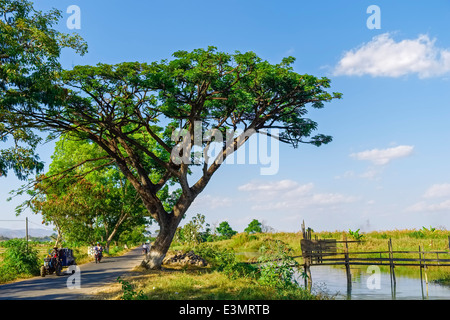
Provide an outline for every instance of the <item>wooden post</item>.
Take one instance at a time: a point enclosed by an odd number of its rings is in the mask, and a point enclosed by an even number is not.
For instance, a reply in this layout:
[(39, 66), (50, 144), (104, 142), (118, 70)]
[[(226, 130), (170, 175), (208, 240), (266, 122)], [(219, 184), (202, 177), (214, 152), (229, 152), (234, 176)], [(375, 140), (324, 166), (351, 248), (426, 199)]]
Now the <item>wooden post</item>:
[(392, 274), (394, 286), (396, 285), (395, 267), (395, 265), (393, 261), (393, 250), (392, 241), (391, 239), (389, 240), (390, 244), (390, 262), (392, 270)]
[(306, 276), (305, 281), (305, 288), (307, 288), (310, 292), (312, 288), (312, 283), (311, 270), (309, 258), (308, 257), (307, 261), (304, 266)]
[(343, 235), (343, 239), (345, 243), (345, 249), (344, 247), (345, 253), (345, 263), (347, 278), (347, 287), (348, 291), (351, 291), (351, 285), (352, 287), (351, 278), (351, 273), (349, 261), (349, 254), (347, 238), (345, 234)]
[(396, 284), (395, 269), (394, 271), (395, 266), (393, 262), (393, 252), (392, 239), (390, 238), (388, 243), (389, 253), (390, 270), (391, 286), (391, 293), (393, 298), (395, 298), (396, 290)]
[(423, 288), (423, 284), (422, 267), (422, 258), (421, 251), (421, 247), (419, 244), (419, 256), (420, 272), (420, 276), (421, 288), (422, 296), (424, 299)]
[(306, 239), (306, 233), (304, 219), (301, 226), (302, 230), (303, 239)]

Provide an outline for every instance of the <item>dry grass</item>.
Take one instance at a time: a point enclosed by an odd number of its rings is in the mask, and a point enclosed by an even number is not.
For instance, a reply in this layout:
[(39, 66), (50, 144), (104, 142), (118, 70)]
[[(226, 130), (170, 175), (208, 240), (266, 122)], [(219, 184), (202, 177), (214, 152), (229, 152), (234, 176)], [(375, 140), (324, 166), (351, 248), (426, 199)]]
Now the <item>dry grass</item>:
[[(240, 277), (232, 280), (223, 273), (210, 270), (209, 268), (191, 267), (187, 268), (166, 266), (161, 271), (147, 270), (141, 268), (137, 268), (130, 274), (122, 278), (133, 286), (133, 291), (138, 292), (142, 292), (148, 300), (260, 300), (283, 299), (295, 299), (299, 300), (314, 299), (322, 299), (328, 297), (322, 296), (314, 296), (303, 290), (284, 292), (266, 286), (262, 286), (253, 279), (244, 277)], [(120, 283), (115, 283), (111, 285), (103, 288), (101, 290), (93, 293), (86, 299), (107, 300), (121, 300), (123, 293)]]

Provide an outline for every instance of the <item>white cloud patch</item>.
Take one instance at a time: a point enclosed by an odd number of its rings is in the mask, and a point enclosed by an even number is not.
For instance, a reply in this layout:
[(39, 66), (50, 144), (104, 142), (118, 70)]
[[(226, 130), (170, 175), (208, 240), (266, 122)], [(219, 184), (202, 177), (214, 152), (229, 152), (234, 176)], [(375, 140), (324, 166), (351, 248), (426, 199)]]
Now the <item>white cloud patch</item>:
[(214, 196), (210, 195), (202, 195), (195, 199), (192, 205), (192, 208), (197, 209), (217, 209), (225, 207), (229, 207), (231, 206), (233, 202), (231, 198), (227, 197)]
[(428, 203), (424, 201), (421, 201), (407, 208), (406, 211), (413, 212), (437, 211), (450, 210), (450, 200), (446, 200), (438, 203)]
[(395, 159), (406, 157), (412, 154), (413, 150), (414, 150), (414, 146), (401, 145), (403, 146), (384, 149), (376, 149), (368, 150), (356, 153), (352, 153), (350, 156), (358, 160), (364, 160), (371, 161), (375, 165), (385, 165)]
[(436, 184), (432, 186), (427, 190), (423, 196), (425, 198), (433, 198), (446, 197), (450, 197), (450, 185), (449, 183), (445, 183), (443, 184)]
[(441, 184), (435, 184), (428, 188), (425, 192), (422, 197), (428, 200), (424, 201), (420, 201), (412, 205), (406, 209), (406, 211), (413, 212), (432, 212), (439, 211), (450, 210), (450, 183), (445, 183)]
[(432, 39), (427, 35), (420, 35), (415, 39), (408, 39), (397, 41), (392, 38), (390, 33), (385, 33), (375, 37), (369, 42), (362, 45), (360, 47), (346, 52), (338, 63), (334, 70), (334, 75), (339, 75), (358, 76), (369, 75), (375, 77), (398, 77), (410, 74), (417, 74), (420, 78), (424, 78), (443, 75), (450, 72), (450, 49), (443, 49), (435, 46), (436, 39)]
[(338, 193), (322, 193), (314, 192), (314, 183), (300, 184), (291, 180), (281, 180), (276, 182), (262, 183), (252, 182), (239, 187), (238, 190), (248, 193), (248, 198), (253, 202), (257, 203), (252, 206), (252, 210), (264, 211), (271, 210), (286, 210), (308, 208), (320, 208), (355, 202), (359, 198)]

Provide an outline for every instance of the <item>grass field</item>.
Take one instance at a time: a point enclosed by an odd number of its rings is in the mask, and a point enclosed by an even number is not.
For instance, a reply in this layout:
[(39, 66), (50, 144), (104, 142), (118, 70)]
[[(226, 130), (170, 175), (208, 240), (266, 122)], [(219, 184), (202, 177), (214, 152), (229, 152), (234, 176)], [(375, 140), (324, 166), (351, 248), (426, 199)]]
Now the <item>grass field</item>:
[[(363, 234), (361, 243), (349, 245), (349, 252), (388, 251), (388, 239), (392, 239), (393, 251), (418, 251), (419, 245), (423, 251), (449, 251), (449, 240), (450, 232), (446, 230), (391, 230), (389, 231), (376, 231)], [(244, 261), (256, 256), (258, 251), (265, 239), (271, 239), (280, 240), (288, 244), (293, 250), (293, 254), (297, 256), (301, 255), (300, 240), (303, 238), (301, 232), (295, 233), (289, 233), (281, 232), (279, 233), (262, 233), (250, 235), (244, 233), (240, 233), (227, 240), (218, 241), (210, 244), (216, 245), (220, 248), (232, 248), (237, 254), (238, 259)], [(428, 279), (450, 283), (450, 267), (428, 267)], [(313, 237), (317, 236), (318, 239), (332, 239), (343, 240), (344, 234), (348, 240), (354, 240), (348, 232), (335, 231), (333, 232), (321, 232), (313, 233)], [(413, 277), (420, 277), (419, 267), (396, 267), (396, 274)], [(397, 257), (407, 258), (418, 258), (417, 254), (414, 255), (398, 254)], [(188, 248), (181, 246), (173, 246), (172, 250), (187, 250)], [(389, 272), (389, 266), (381, 266), (382, 271)], [(446, 255), (441, 257), (450, 259), (450, 255)], [(302, 258), (296, 259), (302, 264)]]

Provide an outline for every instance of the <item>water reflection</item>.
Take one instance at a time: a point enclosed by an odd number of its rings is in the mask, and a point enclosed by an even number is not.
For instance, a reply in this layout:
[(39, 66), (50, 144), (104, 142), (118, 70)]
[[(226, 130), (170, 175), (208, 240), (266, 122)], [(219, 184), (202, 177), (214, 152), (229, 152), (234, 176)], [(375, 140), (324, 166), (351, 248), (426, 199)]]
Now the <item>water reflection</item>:
[[(420, 279), (411, 278), (397, 275), (395, 288), (391, 286), (390, 273), (380, 273), (379, 281), (379, 285), (374, 286), (372, 282), (371, 273), (366, 273), (366, 269), (352, 268), (352, 284), (351, 288), (347, 288), (347, 282), (345, 269), (326, 266), (315, 266), (311, 268), (312, 280), (312, 290), (317, 293), (323, 292), (335, 297), (337, 299), (366, 300), (389, 300), (393, 299), (402, 300), (427, 299), (434, 300), (443, 299), (447, 300), (450, 299), (450, 287), (433, 283), (428, 283), (428, 297), (425, 283), (423, 283), (423, 291)], [(299, 283), (304, 283), (300, 278)]]

